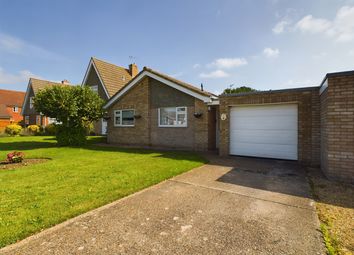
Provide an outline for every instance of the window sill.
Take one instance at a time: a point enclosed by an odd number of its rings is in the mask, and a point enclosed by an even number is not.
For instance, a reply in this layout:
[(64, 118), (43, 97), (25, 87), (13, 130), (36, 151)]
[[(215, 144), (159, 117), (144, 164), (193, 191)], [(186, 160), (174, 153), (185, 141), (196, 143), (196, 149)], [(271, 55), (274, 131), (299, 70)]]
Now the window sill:
[(135, 127), (135, 125), (114, 125), (114, 127)]
[(189, 126), (181, 126), (167, 125), (158, 125), (159, 128), (186, 128)]

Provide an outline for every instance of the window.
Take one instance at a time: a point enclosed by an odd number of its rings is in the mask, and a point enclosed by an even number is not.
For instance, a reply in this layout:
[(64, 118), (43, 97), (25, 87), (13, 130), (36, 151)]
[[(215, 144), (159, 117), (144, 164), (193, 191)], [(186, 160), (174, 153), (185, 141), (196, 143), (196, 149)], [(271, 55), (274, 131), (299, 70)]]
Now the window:
[(48, 117), (48, 124), (53, 124), (57, 123), (56, 118), (52, 118)]
[(30, 109), (34, 108), (33, 107), (34, 102), (34, 98), (32, 97), (30, 97)]
[(29, 116), (25, 116), (25, 124), (28, 125), (29, 123)]
[(41, 115), (36, 115), (36, 125), (41, 125)]
[(164, 108), (160, 108), (158, 109), (159, 123), (158, 122), (159, 127), (187, 127), (187, 107), (168, 107)]
[(18, 111), (18, 107), (16, 106), (13, 107), (13, 112), (17, 113)]
[(93, 85), (95, 86), (91, 86), (91, 90), (96, 93), (98, 93), (98, 85)]
[(115, 110), (114, 113), (114, 126), (133, 126), (135, 125), (134, 110)]

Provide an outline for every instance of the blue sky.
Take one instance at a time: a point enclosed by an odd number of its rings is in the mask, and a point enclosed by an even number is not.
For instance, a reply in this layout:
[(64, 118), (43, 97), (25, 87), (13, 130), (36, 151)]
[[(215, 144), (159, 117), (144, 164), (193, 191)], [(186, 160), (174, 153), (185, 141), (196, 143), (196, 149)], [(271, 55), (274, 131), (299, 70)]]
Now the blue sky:
[(10, 0), (0, 0), (0, 88), (25, 90), (30, 76), (56, 81), (66, 79), (76, 84), (81, 83), (91, 55), (124, 67), (132, 61), (128, 56), (132, 56), (139, 67), (148, 66), (155, 69), (197, 86), (202, 82), (207, 90), (218, 94), (232, 83), (236, 86), (247, 85), (262, 90), (319, 85), (326, 72), (354, 70), (354, 0), (297, 0), (225, 0), (211, 1), (201, 0), (121, 1), (63, 0), (59, 1), (35, 0), (30, 1)]

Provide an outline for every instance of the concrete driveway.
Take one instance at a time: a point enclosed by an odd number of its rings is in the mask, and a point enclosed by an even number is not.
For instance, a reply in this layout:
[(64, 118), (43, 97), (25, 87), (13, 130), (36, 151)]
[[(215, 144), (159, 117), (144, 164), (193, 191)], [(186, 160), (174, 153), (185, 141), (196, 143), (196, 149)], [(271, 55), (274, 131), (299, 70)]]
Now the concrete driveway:
[(298, 254), (325, 254), (322, 238), (318, 229), (319, 225), (312, 200), (309, 198), (310, 190), (302, 169), (296, 163), (284, 161), (255, 159), (235, 157), (221, 158), (210, 156), (211, 163), (203, 166), (130, 196), (70, 220), (1, 250), (0, 254)]

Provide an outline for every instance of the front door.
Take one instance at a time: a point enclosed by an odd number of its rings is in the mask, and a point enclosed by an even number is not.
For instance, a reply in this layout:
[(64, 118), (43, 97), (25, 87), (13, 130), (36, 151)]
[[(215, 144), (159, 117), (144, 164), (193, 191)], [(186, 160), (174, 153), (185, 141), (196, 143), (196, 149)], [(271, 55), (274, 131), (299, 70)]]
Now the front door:
[(101, 124), (102, 123), (101, 127), (102, 126), (101, 134), (104, 135), (108, 134), (107, 133), (107, 120), (103, 119), (102, 120)]

